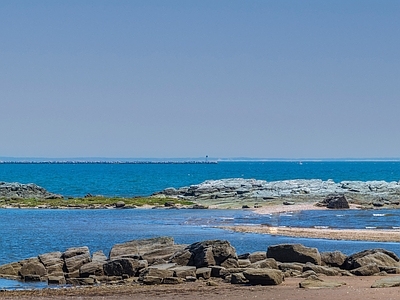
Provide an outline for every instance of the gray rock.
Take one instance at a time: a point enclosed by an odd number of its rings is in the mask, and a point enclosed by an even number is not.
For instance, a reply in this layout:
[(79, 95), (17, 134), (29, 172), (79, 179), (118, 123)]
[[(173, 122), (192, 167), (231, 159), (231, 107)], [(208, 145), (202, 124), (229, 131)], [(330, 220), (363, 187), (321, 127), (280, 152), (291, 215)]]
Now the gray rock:
[[(235, 248), (227, 241), (217, 240), (210, 240), (192, 244), (186, 248), (191, 254), (190, 262), (187, 264), (195, 266), (198, 268), (211, 266), (216, 265), (223, 265), (225, 261), (229, 265), (233, 265), (235, 260), (238, 267), (237, 260), (237, 256)], [(227, 260), (230, 259), (230, 261)]]
[(260, 251), (252, 253), (248, 256), (248, 258), (250, 261), (252, 263), (263, 260), (267, 258), (267, 255), (266, 251)]
[(63, 257), (65, 262), (65, 266), (68, 273), (71, 273), (78, 270), (82, 266), (86, 263), (90, 262), (91, 258), (90, 253), (88, 247), (73, 247), (75, 248), (70, 248), (66, 250), (63, 254)]
[(280, 270), (284, 271), (293, 270), (294, 270), (302, 272), (305, 264), (299, 263), (279, 263), (278, 265)]
[(330, 252), (323, 252), (320, 254), (322, 263), (332, 267), (339, 267), (339, 268), (343, 265), (346, 260), (347, 256), (341, 252), (339, 251), (334, 251)]
[(106, 262), (104, 261), (92, 261), (81, 266), (79, 270), (79, 277), (84, 278), (88, 277), (92, 275), (98, 276), (102, 276), (104, 275), (104, 271), (103, 266)]
[(154, 285), (161, 284), (163, 280), (162, 278), (154, 276), (147, 276), (145, 277), (144, 277), (142, 282), (144, 283), (142, 284), (150, 285)]
[[(109, 258), (112, 260), (119, 257), (125, 257), (138, 258), (142, 257), (147, 254), (167, 247), (174, 247), (174, 242), (173, 238), (169, 237), (157, 237), (159, 238), (154, 238), (139, 240), (135, 240), (121, 244), (117, 244), (113, 246), (110, 252)], [(172, 251), (171, 255), (174, 253)]]
[(249, 267), (252, 268), (266, 268), (275, 269), (279, 269), (276, 260), (272, 258), (266, 258), (266, 259), (252, 263)]
[(63, 198), (63, 196), (48, 192), (48, 191), (41, 187), (31, 183), (30, 184), (12, 183), (0, 182), (0, 197), (8, 198), (25, 199), (33, 198), (38, 199), (59, 199)]
[(135, 276), (138, 270), (140, 265), (138, 260), (133, 259), (129, 258), (121, 258), (119, 259), (115, 259), (110, 261), (103, 265), (104, 274), (108, 276), (121, 276), (125, 274), (129, 276)]
[(249, 280), (245, 277), (243, 273), (233, 273), (232, 275), (231, 273), (231, 278), (230, 282), (233, 284), (245, 284), (249, 283)]
[(303, 269), (303, 272), (310, 270), (311, 270), (318, 274), (323, 274), (329, 276), (337, 276), (340, 274), (339, 271), (328, 267), (315, 265), (311, 263), (306, 263)]
[(366, 265), (372, 263), (377, 263), (383, 266), (389, 266), (398, 267), (399, 257), (394, 253), (390, 251), (383, 249), (377, 248), (375, 249), (371, 249), (358, 252), (347, 257), (343, 265), (343, 269), (349, 270), (357, 268), (363, 265)]
[(194, 277), (196, 277), (196, 267), (192, 266), (178, 266), (171, 269), (174, 273), (174, 277), (185, 278), (189, 276)]
[(64, 276), (49, 276), (47, 281), (49, 285), (53, 285), (51, 284), (57, 285), (61, 285), (66, 284), (66, 280)]
[(374, 282), (371, 287), (374, 288), (378, 288), (395, 287), (399, 287), (400, 285), (400, 276), (390, 276), (392, 277), (387, 277), (379, 279)]
[(87, 285), (94, 285), (96, 282), (94, 278), (67, 278), (65, 283), (76, 286)]
[(198, 278), (209, 279), (211, 276), (211, 268), (205, 267), (201, 267), (196, 270), (196, 278)]
[(317, 265), (321, 265), (321, 257), (318, 249), (314, 248), (306, 247), (300, 244), (281, 244), (279, 245), (269, 246), (267, 252), (267, 258), (273, 258), (277, 261), (282, 262), (294, 262), (305, 263), (310, 262)]
[(26, 281), (36, 281), (36, 276), (39, 276), (39, 280), (41, 279), (40, 278), (47, 275), (47, 272), (43, 264), (36, 258), (32, 259), (30, 259), (25, 263), (24, 263), (19, 271), (19, 276)]
[(350, 272), (355, 275), (358, 276), (370, 276), (379, 273), (380, 271), (379, 267), (375, 264), (369, 264), (371, 265), (367, 265), (351, 270)]
[(247, 270), (243, 272), (243, 274), (250, 284), (255, 285), (278, 285), (282, 283), (284, 278), (283, 274), (282, 272), (278, 270), (268, 269), (247, 269)]
[(335, 287), (339, 287), (343, 285), (345, 285), (346, 284), (342, 282), (328, 281), (323, 280), (315, 276), (310, 276), (305, 280), (299, 283), (299, 287), (301, 288), (310, 289), (317, 289), (328, 288), (330, 289)]
[(326, 206), (327, 208), (334, 209), (349, 209), (350, 207), (345, 195), (333, 194), (334, 195), (330, 195), (326, 196), (324, 200), (320, 202), (319, 201), (319, 205)]
[(162, 282), (164, 284), (180, 284), (184, 282), (184, 279), (179, 277), (166, 277), (168, 278), (164, 278)]

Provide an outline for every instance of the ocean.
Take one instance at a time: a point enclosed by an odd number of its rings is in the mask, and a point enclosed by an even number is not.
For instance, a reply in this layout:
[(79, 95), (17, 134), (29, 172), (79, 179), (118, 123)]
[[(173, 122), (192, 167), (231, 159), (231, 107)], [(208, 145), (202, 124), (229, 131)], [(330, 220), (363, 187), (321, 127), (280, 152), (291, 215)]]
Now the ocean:
[[(217, 226), (243, 224), (249, 225), (270, 224), (277, 226), (294, 226), (309, 227), (320, 226), (334, 228), (391, 228), (400, 226), (400, 210), (360, 211), (313, 211), (289, 213), (278, 215), (258, 215), (251, 211), (241, 210), (176, 210), (154, 209), (102, 210), (53, 210), (31, 209), (2, 209), (0, 213), (0, 265), (53, 251), (64, 251), (69, 247), (88, 246), (92, 252), (102, 249), (107, 256), (112, 245), (130, 240), (160, 236), (173, 236), (176, 243), (188, 244), (207, 239), (228, 239), (239, 253), (258, 251), (265, 251), (269, 245), (284, 243), (301, 243), (307, 246), (318, 248), (321, 252), (339, 250), (346, 254), (377, 247), (388, 249), (400, 255), (400, 245), (396, 243), (381, 243), (281, 237), (277, 236), (245, 233), (237, 233), (216, 228)], [(0, 164), (0, 181), (38, 184), (51, 192), (69, 196), (83, 196), (88, 193), (109, 196), (128, 196), (149, 195), (168, 187), (179, 187), (200, 183), (209, 179), (236, 178), (252, 178), (270, 181), (293, 179), (331, 179), (337, 182), (351, 180), (365, 181), (372, 180), (400, 181), (400, 161), (302, 161), (287, 161), (275, 162), (265, 161), (263, 162), (220, 162), (216, 164)], [(0, 281), (0, 288), (8, 285), (4, 281)]]

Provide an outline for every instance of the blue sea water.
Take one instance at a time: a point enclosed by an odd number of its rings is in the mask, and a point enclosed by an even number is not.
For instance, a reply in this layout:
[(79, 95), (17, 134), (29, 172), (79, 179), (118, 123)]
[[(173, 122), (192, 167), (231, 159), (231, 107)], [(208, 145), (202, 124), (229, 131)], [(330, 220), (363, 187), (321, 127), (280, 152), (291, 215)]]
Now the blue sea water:
[[(217, 226), (241, 224), (253, 225), (268, 224), (279, 226), (346, 228), (400, 228), (400, 210), (358, 211), (310, 211), (272, 215), (258, 215), (251, 211), (233, 210), (167, 210), (161, 209), (145, 210), (141, 209), (121, 210), (52, 210), (30, 209), (2, 209), (0, 213), (0, 265), (52, 251), (64, 251), (70, 247), (87, 245), (91, 251), (103, 250), (106, 255), (114, 244), (136, 239), (160, 236), (173, 236), (176, 243), (183, 243), (187, 244), (208, 239), (227, 239), (234, 245), (238, 253), (267, 250), (267, 246), (282, 243), (299, 243), (325, 251), (339, 250), (347, 254), (371, 248), (380, 247), (393, 251), (400, 256), (400, 243), (381, 243), (281, 237), (277, 236), (233, 232), (216, 228)], [(115, 196), (125, 196), (148, 195), (168, 187), (178, 187), (196, 184), (209, 179), (234, 178), (254, 178), (270, 181), (290, 179), (331, 179), (337, 182), (348, 180), (375, 180), (396, 181), (400, 180), (400, 161), (359, 162), (329, 161), (316, 162), (286, 162), (221, 162), (217, 164), (0, 164), (0, 181), (28, 183), (35, 183), (50, 191), (68, 196), (82, 196), (88, 193)], [(0, 288), (17, 288), (15, 284), (8, 281), (0, 281)]]
[(180, 187), (198, 183), (211, 179), (234, 178), (251, 178), (271, 181), (293, 179), (319, 179), (326, 180), (331, 179), (337, 182), (348, 180), (358, 180), (362, 181), (375, 180), (400, 181), (400, 161), (306, 161), (302, 162), (296, 161), (258, 161), (256, 162), (220, 162), (216, 164), (0, 164), (0, 181), (28, 183), (35, 183), (52, 192), (61, 194), (65, 196), (83, 196), (89, 193), (110, 196), (127, 196), (148, 195), (168, 187)]

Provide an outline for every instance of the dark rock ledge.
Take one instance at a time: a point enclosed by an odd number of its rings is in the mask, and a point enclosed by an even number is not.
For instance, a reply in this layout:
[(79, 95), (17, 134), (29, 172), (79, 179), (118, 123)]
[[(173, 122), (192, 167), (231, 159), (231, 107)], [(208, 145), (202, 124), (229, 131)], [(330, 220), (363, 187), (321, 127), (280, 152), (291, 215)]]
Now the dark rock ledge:
[[(364, 276), (392, 274), (400, 274), (400, 268), (399, 258), (395, 253), (382, 249), (370, 249), (347, 256), (338, 251), (321, 253), (315, 248), (306, 247), (300, 244), (285, 244), (269, 246), (265, 251), (237, 255), (235, 248), (227, 240), (209, 240), (186, 245), (175, 244), (171, 237), (161, 237), (143, 240), (136, 240), (113, 246), (107, 258), (101, 250), (90, 254), (88, 247), (77, 247), (68, 249), (63, 252), (54, 252), (42, 254), (35, 257), (0, 266), (0, 277), (24, 281), (47, 281), (49, 285), (100, 285), (117, 284), (124, 285), (141, 284), (145, 285), (166, 284), (177, 284), (202, 280), (206, 281), (212, 284), (217, 280), (233, 284), (260, 285), (280, 285), (286, 277), (298, 277), (306, 279), (299, 286), (306, 288), (341, 286), (338, 284), (325, 281), (326, 276)], [(384, 283), (373, 286), (388, 286)]]

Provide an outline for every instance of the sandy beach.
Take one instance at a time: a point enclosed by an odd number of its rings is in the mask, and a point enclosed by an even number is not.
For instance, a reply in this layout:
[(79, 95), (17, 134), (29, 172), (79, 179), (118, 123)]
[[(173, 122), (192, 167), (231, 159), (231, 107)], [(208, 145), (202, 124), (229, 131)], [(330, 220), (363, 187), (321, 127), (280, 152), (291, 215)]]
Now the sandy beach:
[(147, 286), (140, 285), (126, 286), (109, 286), (89, 287), (62, 289), (50, 289), (30, 291), (14, 291), (0, 292), (0, 299), (38, 299), (42, 300), (47, 299), (59, 300), (63, 299), (78, 300), (86, 300), (91, 299), (96, 300), (105, 299), (116, 300), (141, 299), (190, 300), (203, 298), (236, 300), (243, 299), (282, 299), (334, 300), (338, 299), (347, 300), (384, 299), (388, 300), (393, 299), (398, 299), (399, 288), (371, 288), (371, 285), (377, 280), (386, 276), (348, 277), (330, 277), (322, 276), (323, 280), (333, 282), (343, 283), (341, 287), (318, 289), (308, 289), (300, 288), (299, 285), (305, 278), (286, 278), (284, 282), (277, 286), (258, 286), (236, 285), (215, 281), (213, 286), (201, 281), (191, 283), (176, 285), (169, 285)]

